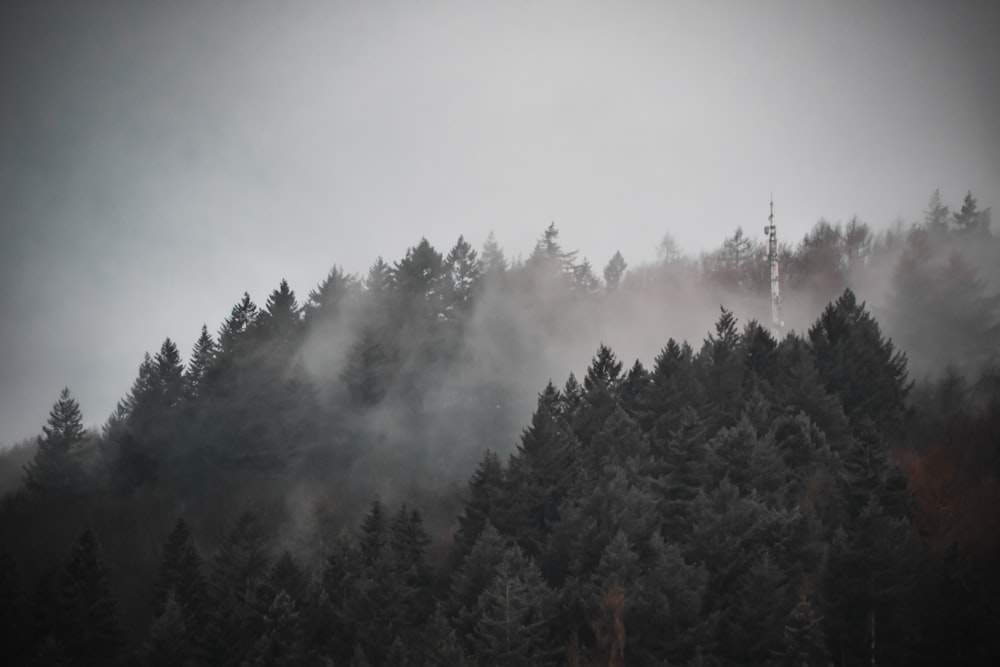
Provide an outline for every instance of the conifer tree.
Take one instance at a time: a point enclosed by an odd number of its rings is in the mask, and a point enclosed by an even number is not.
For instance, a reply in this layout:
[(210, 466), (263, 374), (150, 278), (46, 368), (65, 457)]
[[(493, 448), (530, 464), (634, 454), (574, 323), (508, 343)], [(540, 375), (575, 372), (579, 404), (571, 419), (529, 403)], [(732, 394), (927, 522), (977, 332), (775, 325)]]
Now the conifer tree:
[(82, 423), (82, 414), (77, 403), (70, 394), (68, 388), (64, 388), (49, 414), (47, 424), (42, 427), (43, 434), (38, 437), (38, 448), (33, 460), (24, 466), (24, 484), (31, 492), (50, 494), (71, 494), (81, 491), (83, 480), (83, 471), (75, 449), (86, 436)]
[(968, 233), (975, 233), (983, 235), (988, 235), (990, 226), (990, 209), (978, 210), (978, 204), (976, 199), (971, 194), (970, 190), (965, 197), (961, 209), (957, 212), (953, 213), (953, 223), (955, 227), (959, 232)]
[(524, 562), (514, 551), (508, 551), (499, 565), (492, 583), (482, 594), (477, 602), (478, 618), (473, 633), (476, 659), (482, 664), (510, 667), (526, 665), (554, 665), (555, 651), (549, 628), (552, 620), (554, 596), (531, 561)]
[(363, 281), (364, 287), (369, 297), (369, 301), (374, 303), (376, 307), (381, 306), (386, 304), (378, 302), (385, 300), (388, 296), (393, 287), (394, 279), (392, 268), (380, 255), (371, 266)]
[(570, 273), (571, 284), (576, 292), (585, 295), (592, 295), (597, 293), (600, 288), (600, 282), (596, 275), (592, 266), (586, 257), (579, 263), (574, 265)]
[(264, 338), (267, 351), (276, 362), (284, 363), (294, 350), (302, 328), (301, 309), (287, 281), (283, 279), (278, 288), (271, 292), (263, 310), (258, 319), (260, 331)]
[(80, 535), (74, 545), (59, 582), (58, 593), (58, 622), (56, 635), (73, 664), (102, 666), (112, 664), (120, 654), (123, 642), (117, 602), (112, 596), (101, 549), (92, 530), (88, 525)]
[(274, 596), (283, 591), (288, 595), (297, 608), (300, 608), (307, 595), (309, 584), (308, 574), (298, 562), (289, 550), (285, 548), (268, 570), (263, 587), (264, 591), (264, 599), (269, 598), (273, 601)]
[(177, 346), (167, 337), (161, 346), (160, 350), (153, 359), (155, 367), (155, 382), (161, 410), (169, 410), (174, 408), (183, 400), (185, 392), (184, 369)]
[(199, 337), (195, 343), (184, 378), (187, 398), (191, 399), (204, 396), (206, 380), (214, 364), (217, 351), (216, 343), (208, 331), (207, 326), (203, 324)]
[(257, 637), (242, 664), (255, 667), (292, 667), (304, 664), (306, 657), (301, 616), (292, 597), (283, 590), (278, 590), (264, 615), (261, 634)]
[(850, 434), (850, 428), (840, 400), (827, 391), (816, 367), (816, 363), (806, 342), (797, 336), (789, 336), (778, 347), (778, 370), (775, 383), (775, 402), (787, 416), (801, 413), (810, 419), (825, 436), (832, 451), (843, 451)]
[(320, 323), (330, 323), (339, 319), (347, 309), (351, 305), (360, 298), (360, 284), (355, 275), (346, 273), (339, 267), (335, 265), (321, 284), (314, 290), (310, 291), (308, 300), (304, 308), (304, 320), (308, 326), (313, 327)]
[(459, 527), (455, 535), (455, 551), (459, 558), (464, 557), (471, 549), (488, 523), (502, 521), (503, 508), (498, 506), (503, 497), (504, 470), (499, 457), (495, 452), (487, 450), (468, 483), (468, 490), (462, 514), (458, 518)]
[(620, 401), (623, 408), (639, 421), (645, 416), (648, 410), (648, 402), (651, 385), (651, 375), (637, 358), (633, 365), (626, 374), (620, 385)]
[(619, 289), (621, 281), (627, 267), (627, 264), (619, 251), (616, 251), (605, 267), (603, 272), (606, 288), (608, 292), (613, 292)]
[(616, 393), (621, 380), (622, 362), (618, 360), (613, 351), (607, 346), (601, 343), (597, 352), (588, 369), (583, 382), (584, 389), (588, 392), (592, 391), (598, 387), (602, 387), (612, 393)]
[(202, 563), (187, 524), (181, 516), (177, 521), (168, 536), (164, 547), (164, 554), (154, 591), (153, 608), (153, 617), (159, 617), (164, 614), (168, 598), (172, 597), (176, 609), (170, 613), (178, 615), (178, 620), (190, 635), (186, 638), (192, 646), (197, 643), (197, 633), (203, 626), (207, 615), (206, 602), (207, 593), (205, 580), (201, 571)]
[(211, 613), (205, 629), (205, 643), (209, 663), (222, 665), (238, 665), (261, 632), (262, 622), (257, 605), (258, 595), (268, 569), (267, 539), (257, 514), (250, 510), (245, 510), (234, 521), (213, 561), (212, 569), (208, 582), (208, 593)]
[(745, 327), (741, 337), (743, 358), (748, 377), (756, 379), (760, 386), (765, 388), (765, 396), (770, 396), (770, 392), (775, 382), (778, 369), (777, 358), (777, 344), (770, 332), (766, 329), (756, 320), (751, 320)]
[(545, 279), (562, 278), (571, 286), (576, 268), (576, 251), (567, 252), (563, 250), (558, 240), (559, 232), (553, 221), (546, 229), (541, 238), (537, 241), (534, 249), (527, 261), (527, 265), (534, 272), (536, 276)]
[(249, 294), (245, 292), (241, 300), (231, 310), (230, 316), (225, 320), (219, 333), (219, 356), (225, 363), (231, 363), (234, 356), (237, 355), (242, 345), (246, 344), (248, 338), (258, 322), (261, 315), (257, 306), (251, 299)]
[(498, 244), (493, 232), (491, 230), (483, 246), (480, 260), (483, 276), (490, 276), (491, 280), (498, 278), (504, 274), (508, 268), (508, 263), (504, 255), (503, 251)]
[(477, 620), (475, 603), (493, 580), (497, 568), (503, 559), (506, 548), (503, 538), (492, 524), (487, 523), (459, 567), (453, 574), (450, 580), (450, 589), (445, 608), (457, 632), (459, 638), (464, 639), (469, 638)]
[(388, 545), (393, 557), (399, 579), (410, 592), (402, 601), (401, 606), (406, 608), (400, 610), (412, 626), (424, 621), (432, 608), (431, 601), (428, 595), (431, 578), (431, 570), (426, 561), (426, 551), (431, 542), (424, 527), (423, 517), (418, 509), (409, 509), (404, 503), (390, 522)]
[(891, 340), (884, 339), (878, 324), (849, 289), (841, 297), (827, 307), (809, 332), (809, 340), (820, 376), (828, 392), (839, 397), (849, 420), (855, 431), (867, 420), (877, 425), (881, 431), (891, 438), (898, 436), (905, 414), (905, 400), (911, 386), (907, 380), (907, 360), (905, 354), (896, 350)]
[(154, 618), (141, 651), (144, 664), (160, 667), (171, 667), (175, 665), (188, 665), (199, 664), (200, 655), (193, 639), (199, 627), (190, 625), (192, 618), (187, 618), (177, 601), (173, 590), (170, 590), (159, 612)]
[(378, 559), (382, 558), (389, 539), (388, 530), (389, 521), (384, 506), (378, 497), (372, 503), (361, 525), (360, 553), (364, 566), (372, 567)]
[(445, 259), (444, 265), (448, 275), (448, 281), (447, 308), (453, 318), (463, 317), (471, 310), (475, 293), (478, 288), (481, 273), (480, 264), (476, 252), (461, 235), (458, 240)]
[(646, 411), (639, 420), (645, 431), (654, 430), (654, 443), (664, 443), (680, 425), (680, 417), (685, 407), (696, 407), (700, 402), (700, 384), (695, 372), (693, 362), (693, 352), (687, 343), (679, 344), (671, 338), (655, 359), (651, 377), (651, 384)]
[(429, 667), (469, 667), (471, 664), (466, 654), (463, 650), (455, 630), (451, 626), (442, 610), (438, 608), (427, 624), (424, 658), (424, 666)]
[(732, 426), (739, 419), (744, 400), (745, 374), (745, 367), (743, 363), (742, 343), (733, 312), (721, 307), (721, 314), (715, 326), (715, 333), (706, 339), (698, 358), (704, 380), (705, 396), (708, 402), (705, 408), (711, 432), (726, 426)]
[(355, 601), (360, 582), (364, 576), (364, 566), (360, 551), (349, 534), (341, 532), (334, 540), (321, 572), (321, 592), (315, 615), (308, 630), (308, 641), (320, 655), (328, 655), (337, 662), (348, 662), (355, 648), (357, 618), (354, 613)]
[(393, 380), (395, 372), (392, 353), (387, 347), (383, 337), (373, 329), (365, 328), (352, 347), (345, 367), (340, 376), (354, 405), (361, 407), (372, 407), (384, 399)]
[(511, 457), (508, 472), (507, 498), (503, 506), (510, 508), (510, 533), (530, 556), (537, 557), (543, 552), (547, 533), (558, 521), (560, 503), (568, 491), (570, 478), (567, 472), (571, 467), (573, 454), (576, 449), (574, 439), (558, 416), (559, 392), (550, 381), (538, 399), (537, 408), (528, 427), (524, 431), (516, 451)]
[(926, 228), (939, 233), (946, 231), (950, 215), (948, 207), (944, 205), (941, 198), (939, 189), (935, 189), (926, 209), (924, 219), (924, 224)]

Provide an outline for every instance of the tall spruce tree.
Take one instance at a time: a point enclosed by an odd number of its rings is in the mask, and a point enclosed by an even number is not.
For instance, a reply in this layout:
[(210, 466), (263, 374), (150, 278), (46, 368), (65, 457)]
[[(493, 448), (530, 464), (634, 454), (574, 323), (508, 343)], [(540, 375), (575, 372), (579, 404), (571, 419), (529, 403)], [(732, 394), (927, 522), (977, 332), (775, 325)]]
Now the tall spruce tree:
[(208, 331), (207, 326), (203, 324), (200, 335), (195, 343), (185, 375), (186, 396), (190, 399), (201, 397), (205, 394), (205, 386), (206, 380), (213, 366), (217, 352), (217, 345)]
[(531, 560), (526, 560), (513, 549), (507, 552), (497, 568), (492, 583), (484, 590), (476, 604), (478, 615), (472, 638), (476, 657), (481, 664), (509, 667), (528, 665), (553, 665), (557, 654), (550, 630), (556, 598)]
[(113, 664), (121, 653), (123, 639), (117, 602), (112, 596), (106, 569), (100, 546), (92, 530), (88, 525), (77, 539), (59, 581), (58, 592), (58, 629), (56, 634), (72, 664), (101, 666)]
[(43, 434), (37, 438), (38, 448), (32, 460), (24, 466), (24, 484), (30, 491), (55, 495), (76, 493), (82, 490), (83, 480), (83, 470), (78, 455), (77, 448), (84, 439), (86, 434), (82, 424), (82, 414), (78, 404), (72, 397), (68, 388), (64, 388), (50, 412), (46, 425), (42, 427)]
[(899, 435), (906, 412), (905, 400), (911, 386), (907, 379), (907, 356), (896, 349), (891, 340), (884, 339), (878, 324), (851, 290), (846, 290), (840, 298), (826, 307), (818, 320), (809, 331), (809, 339), (820, 377), (828, 392), (840, 398), (846, 414), (855, 432), (867, 421), (876, 425), (878, 429), (892, 439)]
[(197, 631), (202, 627), (206, 617), (207, 592), (205, 580), (201, 570), (202, 563), (186, 521), (181, 517), (177, 521), (168, 536), (164, 547), (164, 553), (154, 591), (153, 614), (156, 618), (164, 613), (168, 598), (172, 595), (181, 621), (192, 634), (191, 638), (193, 643)]

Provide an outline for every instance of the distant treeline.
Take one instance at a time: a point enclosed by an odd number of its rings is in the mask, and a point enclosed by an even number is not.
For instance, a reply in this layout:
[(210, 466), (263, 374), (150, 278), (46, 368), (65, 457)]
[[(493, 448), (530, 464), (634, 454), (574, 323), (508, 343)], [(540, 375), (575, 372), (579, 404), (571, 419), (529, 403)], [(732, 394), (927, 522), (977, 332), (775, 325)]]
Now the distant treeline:
[[(61, 393), (23, 471), (23, 487), (6, 495), (0, 508), (0, 592), (3, 644), (17, 664), (656, 665), (990, 664), (999, 654), (998, 572), (1000, 375), (995, 366), (1000, 303), (994, 290), (1000, 245), (971, 195), (954, 215), (934, 195), (925, 222), (875, 236), (857, 219), (844, 226), (821, 223), (794, 249), (783, 248), (783, 286), (790, 321), (819, 299), (830, 300), (813, 324), (779, 339), (751, 317), (767, 310), (768, 275), (763, 249), (738, 230), (720, 249), (697, 260), (680, 256), (666, 238), (660, 263), (631, 270), (616, 252), (598, 279), (589, 263), (561, 247), (555, 225), (548, 226), (528, 259), (510, 263), (492, 236), (479, 254), (461, 238), (445, 256), (423, 240), (393, 265), (378, 259), (363, 280), (335, 268), (302, 306), (284, 280), (260, 308), (245, 294), (213, 337), (205, 326), (186, 365), (170, 339), (143, 360), (134, 384), (100, 433), (88, 433), (70, 391)], [(698, 348), (670, 337), (647, 369), (639, 360), (627, 367), (602, 339), (626, 338), (632, 345), (710, 309), (715, 303), (715, 327)], [(537, 378), (584, 345), (598, 349), (585, 373), (558, 385)], [(879, 310), (909, 354), (889, 339), (857, 295), (884, 283)], [(945, 371), (911, 381), (910, 366)], [(741, 326), (735, 309), (752, 316)]]

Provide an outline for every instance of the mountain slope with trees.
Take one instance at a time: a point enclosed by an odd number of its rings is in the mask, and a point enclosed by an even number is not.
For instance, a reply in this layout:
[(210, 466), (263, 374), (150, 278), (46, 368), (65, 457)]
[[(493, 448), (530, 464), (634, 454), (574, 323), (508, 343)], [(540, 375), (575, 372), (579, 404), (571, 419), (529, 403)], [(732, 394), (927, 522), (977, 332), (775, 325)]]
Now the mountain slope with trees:
[[(555, 224), (546, 228), (528, 259), (510, 262), (492, 236), (479, 254), (462, 238), (445, 254), (423, 239), (396, 262), (376, 261), (363, 279), (334, 268), (303, 304), (284, 280), (260, 306), (245, 293), (213, 336), (204, 326), (186, 365), (170, 338), (139, 364), (136, 380), (100, 433), (88, 433), (68, 388), (60, 394), (23, 473), (23, 488), (7, 494), (0, 505), (0, 582), (7, 652), (21, 663), (488, 665), (987, 664), (998, 655), (997, 554), (1000, 399), (995, 343), (1000, 311), (995, 271), (1000, 245), (971, 194), (954, 216), (934, 196), (925, 222), (877, 236), (855, 219), (844, 226), (821, 222), (796, 249), (784, 248), (788, 319), (815, 303), (812, 322), (779, 338), (753, 318), (767, 309), (767, 273), (761, 247), (740, 231), (697, 261), (668, 251), (660, 264), (632, 268), (615, 252), (599, 279), (589, 263), (563, 248)], [(600, 338), (640, 327), (631, 344), (655, 333), (665, 313), (700, 316), (714, 299), (714, 323), (698, 344), (670, 337), (651, 360), (629, 363)], [(536, 379), (555, 357), (570, 355), (588, 337), (590, 365), (559, 383)], [(891, 286), (871, 309), (860, 294), (887, 275)]]

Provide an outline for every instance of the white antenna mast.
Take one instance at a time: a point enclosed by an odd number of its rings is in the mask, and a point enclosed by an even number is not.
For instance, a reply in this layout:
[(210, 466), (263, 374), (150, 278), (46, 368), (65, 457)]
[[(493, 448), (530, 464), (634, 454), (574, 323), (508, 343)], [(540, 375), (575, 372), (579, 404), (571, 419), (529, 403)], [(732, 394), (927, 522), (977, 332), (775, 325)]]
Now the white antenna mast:
[(776, 228), (774, 224), (773, 203), (773, 194), (772, 192), (770, 206), (769, 225), (765, 227), (765, 232), (768, 236), (768, 261), (770, 269), (770, 283), (771, 327), (773, 336), (780, 342), (784, 325), (781, 319), (780, 304), (780, 290), (778, 250), (776, 232)]

